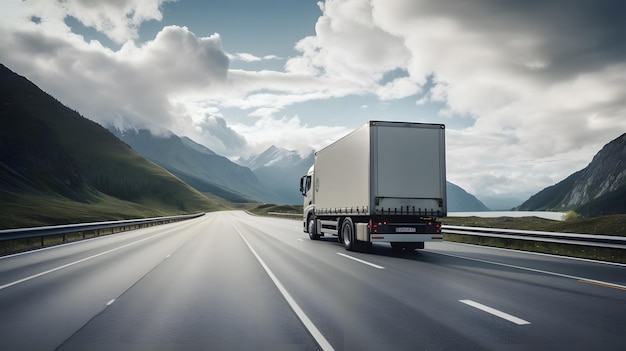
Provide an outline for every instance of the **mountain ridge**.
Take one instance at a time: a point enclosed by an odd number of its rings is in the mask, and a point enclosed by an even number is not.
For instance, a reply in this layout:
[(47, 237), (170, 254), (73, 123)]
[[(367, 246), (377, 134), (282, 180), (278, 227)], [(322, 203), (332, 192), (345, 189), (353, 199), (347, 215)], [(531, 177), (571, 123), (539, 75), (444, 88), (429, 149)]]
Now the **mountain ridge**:
[(583, 169), (572, 174), (563, 180), (542, 190), (528, 199), (516, 209), (523, 210), (573, 210), (585, 216), (596, 216), (613, 214), (626, 213), (626, 132), (619, 137), (606, 144), (593, 158), (591, 162)]
[(250, 169), (237, 164), (218, 154), (187, 137), (180, 137), (173, 133), (166, 136), (156, 136), (146, 129), (129, 129), (122, 131), (110, 125), (108, 129), (121, 140), (128, 144), (135, 151), (169, 171), (199, 191), (212, 194), (232, 202), (273, 202), (279, 199), (274, 193), (267, 189)]
[[(142, 157), (100, 125), (83, 117), (40, 89), (33, 83), (0, 64), (0, 118), (3, 148), (0, 171), (2, 175), (0, 186), (1, 211), (0, 216), (1, 226), (20, 226), (26, 223), (51, 224), (60, 224), (83, 219), (115, 219), (195, 212), (201, 210), (213, 210), (220, 207), (164, 169)], [(51, 202), (68, 207), (65, 212), (45, 206)], [(27, 208), (35, 204), (41, 208)], [(87, 208), (86, 213), (79, 213)]]

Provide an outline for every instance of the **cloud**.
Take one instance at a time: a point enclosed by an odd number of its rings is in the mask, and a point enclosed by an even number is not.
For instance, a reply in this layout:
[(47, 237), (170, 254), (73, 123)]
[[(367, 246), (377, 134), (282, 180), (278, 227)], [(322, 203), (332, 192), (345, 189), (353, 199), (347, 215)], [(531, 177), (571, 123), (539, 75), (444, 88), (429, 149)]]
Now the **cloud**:
[[(431, 76), (433, 85), (416, 104), (435, 102), (446, 104), (441, 117), (466, 116), (474, 120), (473, 125), (462, 132), (447, 132), (463, 141), (448, 138), (448, 171), (451, 178), (460, 179), (460, 185), (478, 192), (491, 192), (484, 168), (491, 168), (495, 179), (507, 178), (499, 192), (522, 193), (556, 182), (586, 164), (600, 147), (626, 130), (626, 42), (620, 39), (626, 31), (626, 24), (619, 14), (626, 10), (626, 5), (618, 1), (570, 1), (565, 7), (560, 1), (529, 1), (512, 3), (490, 0), (469, 3), (404, 0), (362, 0), (334, 1), (330, 0), (320, 5), (323, 12), (316, 25), (316, 36), (303, 39), (296, 47), (302, 54), (288, 62), (287, 69), (322, 76), (340, 76), (364, 87), (394, 69), (405, 69), (409, 75), (374, 89), (381, 100), (393, 100), (419, 93)], [(559, 172), (544, 172), (546, 163)], [(528, 169), (537, 171), (536, 178)]]
[(252, 54), (246, 53), (236, 53), (228, 56), (232, 60), (237, 60), (247, 62), (257, 62), (265, 60), (280, 60), (281, 58), (275, 55), (268, 55), (261, 57), (256, 56)]
[(297, 151), (303, 156), (307, 156), (311, 151), (320, 149), (350, 132), (348, 128), (340, 126), (309, 126), (303, 123), (298, 116), (290, 117), (284, 117), (277, 119), (269, 116), (265, 116), (256, 120), (253, 125), (239, 124), (232, 125), (232, 128), (240, 134), (246, 136), (249, 144), (248, 154), (242, 156), (248, 156), (256, 154), (259, 150), (263, 151), (272, 145), (278, 145), (283, 148)]
[(222, 48), (220, 38), (217, 34), (207, 37), (198, 37), (185, 27), (169, 26), (162, 29), (153, 40), (137, 47), (132, 41), (126, 42), (117, 52), (104, 47), (97, 41), (85, 42), (82, 37), (71, 33), (68, 28), (43, 21), (41, 25), (31, 24), (22, 26), (18, 29), (0, 26), (0, 47), (12, 50), (0, 50), (0, 60), (10, 68), (26, 76), (43, 89), (82, 114), (103, 124), (111, 123), (120, 124), (120, 120), (129, 121), (140, 127), (167, 129), (178, 123), (169, 96), (222, 83), (227, 79), (229, 60)]
[(239, 134), (228, 125), (225, 119), (218, 116), (206, 114), (200, 121), (196, 121), (194, 125), (203, 135), (203, 139), (208, 147), (223, 155), (228, 155), (228, 156), (240, 154), (247, 144), (246, 138)]
[(160, 10), (161, 5), (166, 2), (177, 1), (175, 0), (144, 0), (140, 1), (126, 0), (107, 1), (89, 0), (73, 0), (71, 1), (54, 1), (56, 5), (64, 9), (66, 14), (75, 18), (87, 27), (91, 27), (106, 35), (116, 43), (121, 44), (138, 37), (138, 30), (141, 23), (150, 20), (162, 21), (162, 14)]

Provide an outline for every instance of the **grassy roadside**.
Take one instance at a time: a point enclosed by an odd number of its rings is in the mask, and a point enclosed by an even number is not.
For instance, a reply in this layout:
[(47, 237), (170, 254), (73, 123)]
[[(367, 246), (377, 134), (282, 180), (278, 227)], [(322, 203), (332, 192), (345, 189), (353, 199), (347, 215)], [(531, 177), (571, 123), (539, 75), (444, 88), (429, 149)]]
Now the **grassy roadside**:
[(213, 211), (223, 209), (221, 205), (207, 206), (190, 206), (185, 210), (180, 209), (174, 204), (170, 207), (166, 207), (158, 201), (154, 201), (152, 206), (150, 199), (146, 199), (141, 204), (122, 200), (104, 195), (92, 197), (89, 203), (78, 202), (57, 196), (13, 195), (5, 192), (0, 192), (0, 229), (23, 228), (50, 225), (62, 225), (67, 224), (155, 217)]
[[(533, 217), (513, 218), (509, 217), (491, 218), (467, 217), (448, 217), (440, 219), (444, 225), (477, 227), (554, 232), (588, 234), (605, 235), (626, 236), (626, 214), (622, 214), (585, 219), (578, 219), (567, 221), (557, 221)], [(575, 257), (622, 263), (626, 263), (626, 250), (577, 245), (553, 243), (537, 242), (526, 240), (495, 238), (468, 235), (444, 234), (445, 241), (456, 242), (504, 248)]]

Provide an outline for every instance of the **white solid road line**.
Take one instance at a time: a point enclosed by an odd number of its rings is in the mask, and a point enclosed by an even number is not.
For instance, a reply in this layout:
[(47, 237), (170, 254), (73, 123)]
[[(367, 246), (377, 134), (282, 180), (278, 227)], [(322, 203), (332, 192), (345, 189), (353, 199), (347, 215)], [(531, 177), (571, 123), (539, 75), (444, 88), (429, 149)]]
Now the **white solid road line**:
[(93, 255), (61, 266), (53, 268), (43, 272), (26, 277), (10, 283), (5, 284), (0, 286), (0, 290), (31, 280), (35, 278), (43, 276), (48, 274), (92, 259), (97, 257), (102, 256), (141, 242), (161, 236), (170, 232), (168, 231), (162, 233), (150, 236), (115, 248)]
[(316, 341), (322, 350), (335, 350), (331, 345), (304, 312), (278, 279), (252, 247), (251, 245), (237, 227), (233, 226), (245, 243), (264, 269), (298, 317)]
[(337, 254), (346, 258), (362, 263), (378, 269), (385, 269), (383, 266), (377, 265), (366, 261), (352, 256), (337, 252)]
[(446, 242), (446, 244), (450, 244), (466, 246), (473, 247), (488, 248), (494, 250), (509, 251), (507, 252), (522, 253), (532, 255), (551, 257), (562, 259), (594, 263), (599, 264), (626, 267), (626, 263), (621, 263), (582, 258), (576, 257), (566, 256), (536, 252), (528, 251), (523, 251), (515, 249), (502, 248), (498, 247), (478, 246), (473, 244), (469, 244), (456, 242)]
[(509, 321), (518, 325), (526, 325), (530, 324), (530, 322), (511, 315), (493, 308), (484, 305), (471, 300), (459, 300), (460, 302), (481, 310), (501, 318)]
[(424, 251), (436, 254), (469, 260), (473, 261), (501, 266), (511, 268), (539, 273), (571, 279), (587, 283), (592, 283), (603, 286), (617, 289), (622, 290), (626, 290), (626, 285), (622, 285), (613, 283), (596, 280), (588, 278), (564, 274), (548, 271), (536, 269), (520, 266), (479, 259), (466, 257), (452, 254), (444, 253), (436, 251), (428, 250), (422, 250)]
[(105, 306), (109, 306), (113, 304), (116, 300), (117, 299), (113, 299), (111, 300), (105, 304), (107, 305)]

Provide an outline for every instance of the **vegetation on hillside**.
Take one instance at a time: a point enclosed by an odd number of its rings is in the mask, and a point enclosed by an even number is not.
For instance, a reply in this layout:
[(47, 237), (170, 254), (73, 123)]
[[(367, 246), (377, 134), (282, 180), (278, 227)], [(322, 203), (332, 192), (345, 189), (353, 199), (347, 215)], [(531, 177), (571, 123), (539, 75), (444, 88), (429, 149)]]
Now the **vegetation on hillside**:
[(0, 158), (0, 199), (1, 203), (0, 224), (2, 228), (128, 218), (189, 213), (214, 210), (223, 208), (164, 169), (142, 157), (100, 125), (81, 116), (44, 92), (27, 80), (0, 65), (0, 124), (2, 140)]
[[(275, 213), (296, 214), (303, 214), (303, 205), (286, 205), (266, 204), (262, 204), (251, 208), (247, 209), (248, 212), (258, 215), (269, 215), (269, 213)], [(289, 216), (293, 218), (299, 218), (294, 216)]]

